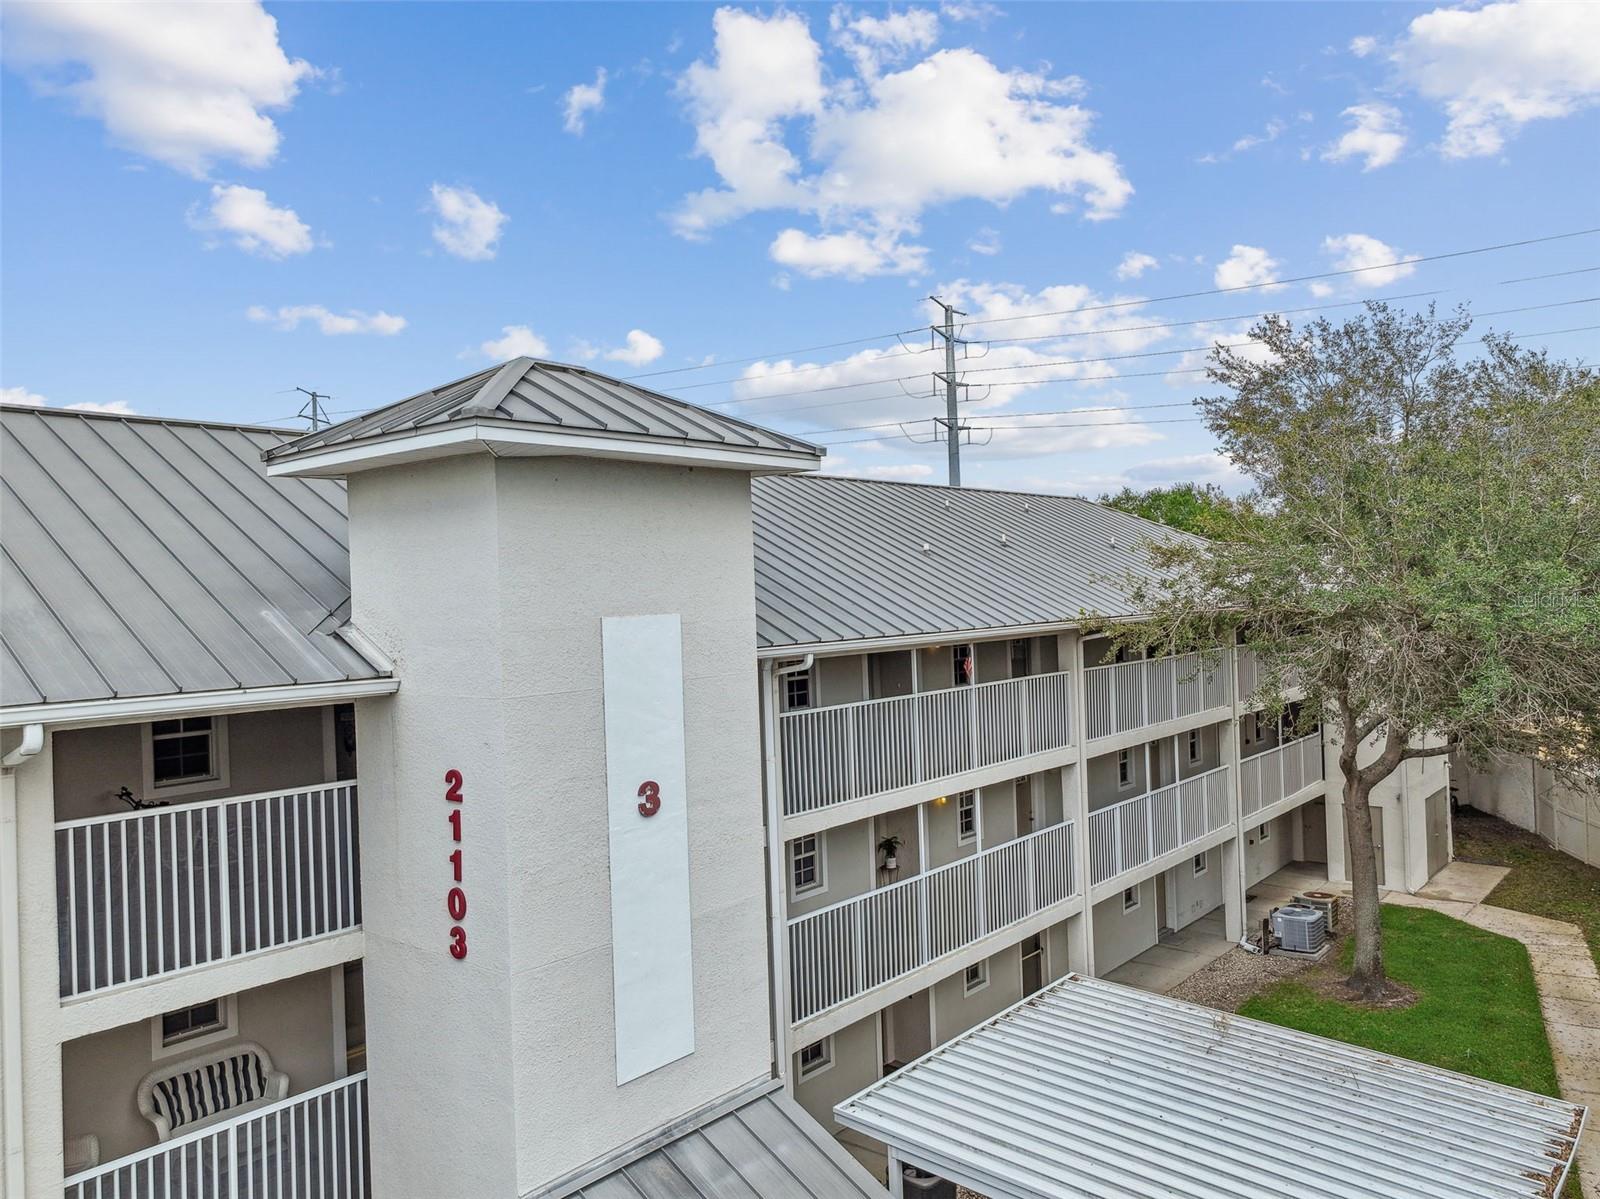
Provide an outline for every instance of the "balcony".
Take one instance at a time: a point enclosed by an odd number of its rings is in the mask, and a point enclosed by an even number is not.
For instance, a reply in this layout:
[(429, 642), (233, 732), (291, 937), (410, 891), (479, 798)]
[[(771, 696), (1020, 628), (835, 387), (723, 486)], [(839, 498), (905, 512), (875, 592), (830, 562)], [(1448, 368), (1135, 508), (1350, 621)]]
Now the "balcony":
[(124, 985), (358, 928), (361, 922), (357, 784), (353, 781), (302, 790), (223, 799), (61, 822), (55, 825), (60, 991), (63, 999), (86, 996)]
[(779, 731), (785, 815), (796, 815), (1067, 747), (1071, 744), (1070, 673), (1064, 671), (780, 714)]
[(788, 927), (793, 1021), (797, 1023), (867, 993), (1079, 894), (1073, 863), (1073, 823), (1058, 824), (943, 866), (791, 920)]
[(1246, 818), (1323, 780), (1323, 751), (1320, 731), (1305, 736), (1254, 756), (1242, 759), (1240, 764), (1241, 814)]
[(65, 1181), (64, 1199), (234, 1199), (245, 1196), (304, 1196), (322, 1199), (363, 1199), (371, 1193), (367, 1143), (367, 1075), (363, 1072), (133, 1154), (73, 1175)]
[(1216, 656), (1208, 664), (1198, 652), (1182, 655), (1106, 664), (1085, 669), (1086, 738), (1091, 741), (1122, 734), (1230, 705), (1231, 699), (1227, 670)]
[(1231, 825), (1229, 768), (1224, 766), (1117, 803), (1088, 814), (1090, 875), (1093, 887), (1110, 882), (1125, 873), (1204, 840), (1210, 834)]
[[(1258, 656), (1252, 649), (1240, 647), (1236, 652), (1238, 682), (1237, 692), (1242, 702), (1249, 700), (1263, 680), (1265, 673), (1260, 664)], [(1299, 672), (1292, 670), (1286, 673), (1283, 682), (1285, 692), (1292, 698), (1303, 692), (1303, 685)]]

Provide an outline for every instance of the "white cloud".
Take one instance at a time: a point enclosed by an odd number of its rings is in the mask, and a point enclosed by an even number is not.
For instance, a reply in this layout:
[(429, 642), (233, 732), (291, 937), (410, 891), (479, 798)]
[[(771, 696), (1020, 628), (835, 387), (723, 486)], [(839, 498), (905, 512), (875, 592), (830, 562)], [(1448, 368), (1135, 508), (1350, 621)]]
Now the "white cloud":
[(655, 361), (662, 355), (664, 348), (663, 344), (659, 339), (640, 329), (633, 329), (627, 334), (624, 346), (609, 351), (604, 355), (608, 360), (619, 361), (632, 366), (643, 366)]
[(1369, 35), (1361, 35), (1351, 39), (1348, 45), (1349, 52), (1359, 58), (1368, 57), (1378, 49), (1378, 39)]
[(979, 230), (978, 234), (968, 243), (968, 249), (973, 252), (987, 256), (992, 256), (998, 254), (1002, 248), (1001, 236), (998, 230), (987, 226)]
[(1214, 483), (1232, 491), (1243, 487), (1246, 479), (1229, 458), (1219, 453), (1211, 452), (1183, 455), (1149, 460), (1129, 467), (1124, 473), (1132, 482), (1149, 485), (1189, 482), (1199, 484)]
[(848, 473), (870, 478), (908, 482), (914, 482), (931, 479), (935, 472), (931, 465), (920, 463), (902, 463), (900, 464), (877, 464), (853, 470), (837, 470), (833, 473)]
[(192, 228), (205, 233), (230, 237), (238, 248), (263, 257), (279, 259), (309, 252), (314, 244), (311, 230), (292, 209), (273, 206), (264, 191), (239, 185), (213, 185), (209, 209), (197, 205), (189, 210), (188, 221)]
[[(919, 9), (884, 17), (858, 17), (836, 9), (835, 37), (844, 38), (857, 66), (855, 75), (830, 83), (824, 74), (821, 49), (801, 14), (785, 10), (768, 17), (725, 7), (714, 17), (715, 53), (691, 65), (678, 87), (696, 131), (696, 153), (710, 161), (721, 184), (687, 196), (671, 218), (676, 233), (692, 238), (753, 211), (787, 210), (815, 216), (822, 227), (814, 234), (796, 230), (773, 243), (808, 273), (863, 275), (914, 270), (924, 251), (907, 243), (928, 206), (979, 198), (1001, 206), (1034, 189), (1081, 199), (1089, 220), (1115, 216), (1133, 192), (1114, 155), (1090, 143), (1091, 114), (1071, 101), (1082, 92), (1082, 80), (1000, 69), (973, 49), (941, 49), (901, 69), (886, 70), (893, 62), (931, 47), (938, 21)], [(805, 146), (804, 160), (791, 146)]]
[[(33, 407), (51, 407), (49, 400), (42, 395), (29, 391), (23, 387), (0, 387), (0, 403)], [(104, 403), (88, 402), (73, 403), (62, 406), (67, 410), (96, 412), (120, 415), (133, 415), (134, 411), (125, 401), (113, 401)]]
[(483, 199), (470, 187), (452, 187), (436, 183), (431, 186), (431, 207), (438, 219), (432, 231), (435, 241), (449, 253), (460, 258), (473, 261), (489, 260), (495, 257), (503, 228), (509, 219), (494, 202)]
[(776, 262), (813, 278), (835, 276), (856, 279), (874, 275), (918, 273), (926, 269), (926, 247), (902, 243), (894, 233), (865, 233), (856, 231), (813, 235), (796, 228), (782, 230), (769, 247), (769, 255)]
[(1115, 269), (1115, 275), (1120, 280), (1135, 279), (1140, 277), (1149, 270), (1159, 267), (1159, 260), (1148, 254), (1137, 251), (1129, 251), (1123, 257)]
[(576, 84), (564, 94), (564, 126), (567, 132), (581, 136), (585, 131), (587, 118), (590, 113), (602, 111), (604, 104), (604, 94), (608, 76), (604, 67), (597, 70), (594, 84)]
[(1511, 0), (1477, 7), (1440, 8), (1413, 19), (1388, 56), (1400, 80), (1422, 96), (1442, 105), (1449, 119), (1440, 150), (1446, 158), (1494, 155), (1529, 121), (1566, 117), (1600, 101), (1600, 4)]
[(1399, 109), (1384, 103), (1366, 103), (1350, 106), (1341, 114), (1351, 122), (1351, 127), (1335, 142), (1324, 150), (1322, 157), (1327, 161), (1342, 162), (1354, 157), (1364, 158), (1363, 171), (1371, 171), (1390, 164), (1398, 158), (1407, 141), (1406, 134)]
[(838, 5), (830, 12), (829, 25), (834, 41), (850, 58), (863, 78), (875, 78), (884, 66), (901, 62), (913, 52), (930, 49), (938, 38), (939, 20), (935, 13), (922, 9), (909, 9), (898, 12), (889, 11), (882, 17), (853, 14), (845, 5)]
[(49, 0), (16, 0), (6, 6), (6, 58), (29, 70), (39, 89), (68, 97), (83, 114), (102, 121), (114, 142), (194, 176), (203, 176), (214, 162), (227, 159), (255, 167), (268, 165), (277, 155), (281, 134), (266, 112), (290, 106), (303, 80), (317, 72), (307, 61), (289, 58), (279, 44), (277, 22), (257, 3), (60, 3)]
[(986, 458), (1018, 458), (1087, 451), (1099, 451), (1140, 446), (1163, 440), (1163, 434), (1143, 421), (1132, 410), (1099, 405), (1092, 409), (1066, 410), (1063, 414), (1047, 413), (1037, 415), (993, 413), (993, 423), (980, 420), (972, 421), (978, 430), (990, 429), (990, 438), (982, 452)]
[(1231, 148), (1232, 153), (1240, 153), (1250, 150), (1256, 146), (1274, 141), (1287, 129), (1287, 123), (1278, 117), (1268, 121), (1261, 134), (1248, 134), (1236, 139)]
[[(1264, 248), (1241, 244), (1234, 244), (1229, 257), (1217, 265), (1214, 271), (1214, 284), (1218, 289), (1238, 288), (1272, 283), (1277, 277), (1281, 263), (1270, 256)], [(1267, 286), (1262, 290), (1276, 290), (1276, 286)]]
[(509, 325), (502, 327), (500, 338), (486, 340), (479, 345), (478, 349), (486, 357), (499, 361), (520, 357), (545, 359), (549, 357), (548, 343), (527, 325)]
[(293, 331), (303, 322), (313, 322), (324, 335), (374, 334), (384, 336), (392, 336), (402, 331), (407, 325), (405, 318), (384, 312), (370, 313), (352, 310), (342, 314), (335, 313), (321, 305), (298, 305), (269, 309), (262, 306), (251, 306), (246, 314), (252, 322), (271, 323), (280, 330)]
[[(1344, 289), (1352, 292), (1370, 288), (1381, 288), (1414, 274), (1416, 254), (1408, 255), (1376, 238), (1359, 232), (1323, 238), (1322, 249), (1332, 260), (1332, 270), (1360, 271), (1341, 282)], [(1316, 281), (1309, 286), (1312, 294), (1324, 298), (1341, 289), (1331, 281)]]

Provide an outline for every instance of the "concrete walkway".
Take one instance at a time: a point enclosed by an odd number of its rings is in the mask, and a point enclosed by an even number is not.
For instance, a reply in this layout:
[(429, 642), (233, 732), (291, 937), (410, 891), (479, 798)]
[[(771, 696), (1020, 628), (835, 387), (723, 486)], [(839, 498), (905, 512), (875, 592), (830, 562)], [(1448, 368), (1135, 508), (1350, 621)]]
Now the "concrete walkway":
[(1600, 973), (1581, 930), (1575, 925), (1484, 904), (1482, 900), (1505, 875), (1508, 869), (1457, 862), (1447, 866), (1419, 894), (1389, 893), (1384, 902), (1434, 909), (1473, 925), (1523, 942), (1528, 948), (1563, 1098), (1588, 1106), (1590, 1116), (1577, 1156), (1585, 1199), (1600, 1199)]

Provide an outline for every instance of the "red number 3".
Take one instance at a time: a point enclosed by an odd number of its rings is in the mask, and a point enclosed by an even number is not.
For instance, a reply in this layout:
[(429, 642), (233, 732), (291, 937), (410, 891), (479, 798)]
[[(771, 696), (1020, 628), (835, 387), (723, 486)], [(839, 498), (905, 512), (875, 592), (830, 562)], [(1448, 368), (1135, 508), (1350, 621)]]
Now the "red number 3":
[(637, 806), (641, 815), (645, 817), (651, 817), (659, 811), (661, 805), (659, 785), (653, 781), (645, 781), (639, 787), (637, 793), (641, 798), (641, 802)]
[(464, 959), (467, 955), (466, 932), (461, 926), (455, 926), (450, 929), (451, 942), (448, 950), (456, 960)]

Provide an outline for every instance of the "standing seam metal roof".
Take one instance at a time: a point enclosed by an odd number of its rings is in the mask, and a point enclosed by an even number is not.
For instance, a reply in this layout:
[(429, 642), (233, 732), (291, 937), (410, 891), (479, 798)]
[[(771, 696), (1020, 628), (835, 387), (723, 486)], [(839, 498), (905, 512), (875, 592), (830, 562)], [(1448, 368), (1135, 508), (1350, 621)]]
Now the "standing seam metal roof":
[(376, 678), (382, 672), (334, 634), (348, 617), (350, 595), (344, 487), (322, 480), (268, 480), (260, 456), (290, 435), (267, 429), (11, 406), (0, 412), (3, 520), (0, 524), (0, 703), (11, 706)]
[(1130, 604), (1119, 583), (1125, 573), (1154, 577), (1140, 541), (1185, 537), (1171, 529), (1078, 498), (822, 476), (774, 476), (753, 479), (759, 644), (767, 648), (1071, 622), (1083, 613), (1126, 614)]
[(820, 456), (819, 449), (801, 440), (580, 367), (521, 357), (297, 439), (268, 453), (271, 459), (439, 427), (461, 420), (494, 420), (573, 433), (667, 440), (739, 450), (757, 450)]
[(1548, 1199), (1558, 1192), (1584, 1122), (1581, 1106), (1094, 979), (1071, 975), (836, 1106), (844, 1125), (905, 1150), (910, 1160), (979, 1188), (991, 1199)]
[(729, 1108), (713, 1108), (702, 1121), (690, 1121), (687, 1128), (660, 1145), (624, 1160), (576, 1188), (558, 1188), (542, 1194), (580, 1199), (884, 1199), (886, 1191), (774, 1083), (756, 1097)]

